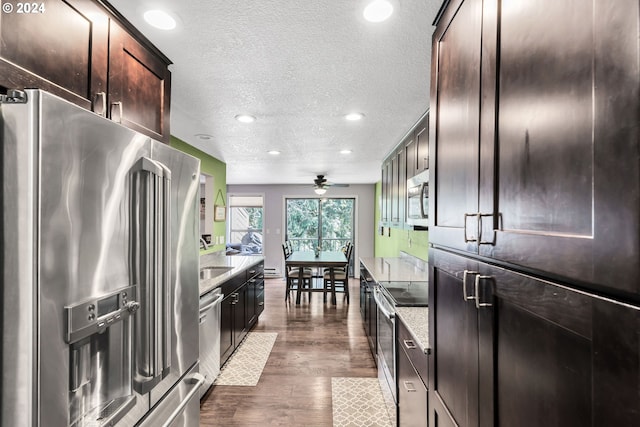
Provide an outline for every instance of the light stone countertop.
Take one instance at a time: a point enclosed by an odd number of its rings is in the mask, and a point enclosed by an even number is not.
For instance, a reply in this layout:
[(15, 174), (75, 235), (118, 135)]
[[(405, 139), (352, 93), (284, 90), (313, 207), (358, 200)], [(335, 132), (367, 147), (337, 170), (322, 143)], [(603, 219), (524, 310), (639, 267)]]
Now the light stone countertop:
[(387, 257), (366, 258), (360, 258), (361, 262), (373, 277), (376, 282), (410, 282), (419, 281), (424, 282), (428, 281), (428, 263), (415, 257), (399, 257), (395, 258)]
[(221, 253), (212, 253), (200, 256), (200, 269), (208, 267), (233, 267), (232, 269), (217, 276), (212, 278), (199, 281), (199, 292), (200, 296), (205, 294), (218, 287), (227, 280), (239, 274), (254, 265), (264, 260), (264, 257), (259, 255), (245, 256), (227, 256)]
[(416, 344), (422, 349), (426, 355), (430, 352), (428, 322), (428, 307), (396, 307), (396, 312), (401, 318), (403, 322), (416, 340)]

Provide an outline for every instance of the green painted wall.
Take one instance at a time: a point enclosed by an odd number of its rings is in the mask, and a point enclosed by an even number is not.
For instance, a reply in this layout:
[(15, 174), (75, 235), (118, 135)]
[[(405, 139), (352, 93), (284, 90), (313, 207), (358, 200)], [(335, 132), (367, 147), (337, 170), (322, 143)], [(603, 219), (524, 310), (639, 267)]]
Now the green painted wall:
[[(401, 251), (410, 254), (426, 261), (428, 260), (428, 231), (415, 231), (384, 227), (382, 236), (380, 226), (375, 229), (374, 250), (374, 257), (398, 257)], [(377, 182), (376, 187), (375, 201), (376, 200), (374, 224), (378, 225), (380, 221), (381, 201), (381, 182)]]
[[(175, 137), (171, 136), (170, 145), (174, 148), (198, 158), (201, 160), (201, 172), (208, 175), (212, 176), (214, 180), (214, 194), (210, 195), (211, 200), (215, 200), (218, 191), (222, 191), (225, 205), (227, 200), (226, 191), (226, 164), (223, 162), (207, 154), (179, 139)], [(216, 236), (226, 236), (226, 222), (213, 222), (213, 229), (212, 242)], [(225, 249), (226, 243), (222, 244), (210, 246), (206, 251), (201, 251), (202, 254), (223, 250)], [(221, 202), (218, 199), (218, 204)]]

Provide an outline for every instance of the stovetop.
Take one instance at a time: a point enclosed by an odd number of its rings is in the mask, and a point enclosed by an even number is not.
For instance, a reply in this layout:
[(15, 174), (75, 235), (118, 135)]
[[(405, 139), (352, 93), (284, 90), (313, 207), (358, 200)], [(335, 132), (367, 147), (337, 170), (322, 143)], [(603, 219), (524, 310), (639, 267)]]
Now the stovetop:
[(396, 306), (428, 306), (428, 281), (414, 281), (412, 282), (379, 282), (378, 284), (382, 287), (385, 294), (393, 299)]

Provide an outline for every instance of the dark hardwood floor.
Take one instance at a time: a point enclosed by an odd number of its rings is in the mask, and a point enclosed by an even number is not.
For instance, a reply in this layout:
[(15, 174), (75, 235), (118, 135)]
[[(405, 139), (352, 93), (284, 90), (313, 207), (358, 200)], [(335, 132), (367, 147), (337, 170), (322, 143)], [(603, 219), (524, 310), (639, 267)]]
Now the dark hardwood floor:
[(310, 302), (304, 294), (300, 305), (296, 306), (295, 301), (284, 302), (285, 282), (281, 279), (266, 279), (265, 284), (265, 309), (253, 331), (262, 332), (277, 332), (278, 336), (259, 382), (256, 387), (224, 386), (213, 386), (201, 401), (201, 426), (261, 426), (268, 425), (291, 426), (332, 426), (331, 377), (377, 377), (376, 367), (365, 336), (359, 310), (359, 281), (350, 279), (350, 305), (345, 302), (342, 294), (338, 294), (336, 306), (322, 302), (322, 293), (314, 293)]

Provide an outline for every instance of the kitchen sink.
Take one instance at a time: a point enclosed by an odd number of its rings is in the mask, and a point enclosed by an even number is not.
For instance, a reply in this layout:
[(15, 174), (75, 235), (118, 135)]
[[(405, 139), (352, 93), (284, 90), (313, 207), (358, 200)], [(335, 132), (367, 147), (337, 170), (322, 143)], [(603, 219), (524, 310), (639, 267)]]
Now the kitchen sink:
[(212, 267), (205, 267), (200, 270), (200, 279), (204, 280), (214, 278), (229, 271), (235, 267), (225, 266), (214, 266)]

